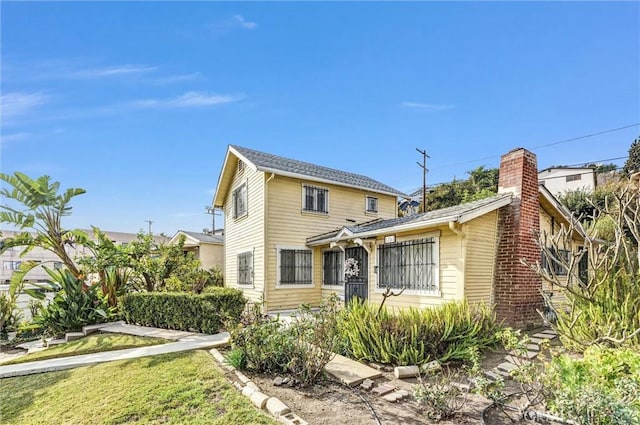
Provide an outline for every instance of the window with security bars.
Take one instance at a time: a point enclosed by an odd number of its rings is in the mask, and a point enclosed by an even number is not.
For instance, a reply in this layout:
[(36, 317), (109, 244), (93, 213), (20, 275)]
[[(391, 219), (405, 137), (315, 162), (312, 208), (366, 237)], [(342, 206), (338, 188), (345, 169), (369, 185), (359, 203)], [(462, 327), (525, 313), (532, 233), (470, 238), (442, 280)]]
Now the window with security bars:
[(377, 197), (367, 196), (366, 199), (366, 212), (371, 213), (377, 213), (378, 211), (378, 199)]
[(434, 292), (440, 290), (437, 286), (437, 256), (435, 238), (426, 238), (422, 239), (381, 245), (378, 249), (378, 265), (377, 269), (378, 277), (378, 288), (404, 289), (425, 292)]
[(314, 186), (304, 185), (303, 188), (303, 211), (310, 212), (321, 213), (328, 214), (328, 189)]
[(253, 281), (252, 277), (253, 277), (253, 252), (246, 252), (244, 253), (238, 254), (237, 258), (238, 262), (238, 285), (252, 285)]
[(233, 208), (234, 218), (238, 218), (247, 215), (247, 186), (245, 182), (233, 191)]
[(549, 254), (543, 250), (542, 252), (541, 267), (549, 273), (553, 273), (557, 276), (566, 276), (568, 272), (567, 273), (567, 269), (562, 263), (568, 263), (570, 258), (570, 251), (563, 249), (557, 249), (553, 247), (548, 247)]
[(279, 283), (283, 285), (308, 285), (312, 284), (312, 251), (305, 249), (281, 249), (279, 254), (280, 258), (279, 268), (280, 270), (280, 279)]
[(342, 251), (325, 251), (323, 254), (323, 285), (337, 285), (339, 286), (344, 284), (344, 255)]

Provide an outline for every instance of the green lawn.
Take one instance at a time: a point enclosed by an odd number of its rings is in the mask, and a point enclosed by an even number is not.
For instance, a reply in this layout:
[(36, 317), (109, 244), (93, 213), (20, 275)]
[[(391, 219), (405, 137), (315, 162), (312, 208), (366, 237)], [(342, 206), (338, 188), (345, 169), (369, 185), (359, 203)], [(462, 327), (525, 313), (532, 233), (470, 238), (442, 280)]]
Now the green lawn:
[(0, 380), (0, 416), (3, 424), (29, 425), (42, 424), (260, 424), (277, 424), (274, 420), (256, 408), (229, 383), (206, 351), (197, 350), (101, 364), (82, 368)]
[(0, 364), (3, 365), (15, 364), (48, 359), (86, 354), (146, 346), (163, 344), (169, 341), (163, 339), (119, 334), (96, 334), (67, 343), (55, 346), (42, 351), (26, 355)]

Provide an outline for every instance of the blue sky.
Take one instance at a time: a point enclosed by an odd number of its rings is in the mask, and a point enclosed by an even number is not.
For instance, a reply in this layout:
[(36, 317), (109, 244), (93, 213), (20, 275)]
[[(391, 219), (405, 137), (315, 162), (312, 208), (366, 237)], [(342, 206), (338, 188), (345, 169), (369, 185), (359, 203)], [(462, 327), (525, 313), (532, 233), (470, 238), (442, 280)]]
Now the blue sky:
[[(516, 147), (534, 147), (640, 122), (640, 6), (638, 2), (478, 3), (302, 3), (116, 2), (17, 3), (1, 1), (2, 119), (1, 169), (7, 174), (19, 170), (35, 177), (46, 173), (66, 187), (83, 187), (88, 193), (76, 199), (72, 216), (63, 223), (68, 227), (98, 226), (105, 230), (136, 232), (147, 227), (145, 220), (153, 220), (152, 231), (173, 234), (177, 229), (198, 230), (212, 225), (203, 208), (210, 203), (228, 143), (235, 144), (370, 176), (407, 193), (422, 184), (416, 146), (430, 153), (428, 182), (442, 182), (465, 177), (466, 172), (480, 165), (497, 167), (500, 155)], [(534, 150), (542, 168), (557, 164), (569, 165), (625, 156), (640, 127), (635, 127)]]

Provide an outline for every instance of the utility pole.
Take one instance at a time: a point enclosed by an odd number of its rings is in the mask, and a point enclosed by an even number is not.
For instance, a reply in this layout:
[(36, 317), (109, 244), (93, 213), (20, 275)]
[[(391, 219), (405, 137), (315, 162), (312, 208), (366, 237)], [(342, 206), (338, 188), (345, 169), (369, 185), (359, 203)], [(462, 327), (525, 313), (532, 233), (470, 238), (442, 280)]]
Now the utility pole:
[(154, 221), (149, 220), (145, 220), (146, 223), (148, 223), (148, 232), (150, 236), (151, 234), (151, 226), (153, 222), (154, 224)]
[(205, 210), (207, 214), (211, 214), (212, 216), (212, 223), (211, 234), (214, 235), (215, 233), (215, 207), (209, 206), (205, 206)]
[(426, 159), (431, 157), (425, 152), (427, 151), (416, 148), (416, 151), (420, 153), (423, 157), (422, 165), (420, 162), (417, 162), (417, 165), (422, 168), (423, 172), (423, 176), (422, 197), (422, 212), (426, 212), (426, 175), (429, 170), (426, 167)]

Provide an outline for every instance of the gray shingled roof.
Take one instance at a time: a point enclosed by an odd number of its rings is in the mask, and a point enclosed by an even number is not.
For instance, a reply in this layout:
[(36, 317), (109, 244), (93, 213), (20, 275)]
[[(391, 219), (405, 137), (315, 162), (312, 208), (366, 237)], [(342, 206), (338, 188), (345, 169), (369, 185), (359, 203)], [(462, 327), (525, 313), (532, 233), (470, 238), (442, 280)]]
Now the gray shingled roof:
[(224, 243), (224, 235), (210, 235), (197, 232), (193, 232), (182, 230), (177, 231), (185, 234), (201, 242), (210, 243)]
[(331, 232), (311, 237), (306, 240), (309, 243), (316, 241), (334, 238), (345, 228), (352, 232), (354, 236), (365, 233), (378, 231), (412, 223), (437, 221), (440, 219), (454, 219), (466, 214), (472, 213), (475, 211), (507, 198), (511, 199), (511, 195), (503, 193), (476, 201), (414, 215), (383, 220), (381, 219), (344, 227)]
[(288, 173), (306, 177), (311, 180), (318, 180), (330, 182), (351, 187), (355, 187), (375, 192), (384, 193), (400, 197), (407, 197), (407, 195), (398, 190), (386, 185), (366, 176), (342, 171), (297, 160), (287, 158), (234, 145), (231, 145), (231, 147), (262, 171)]

